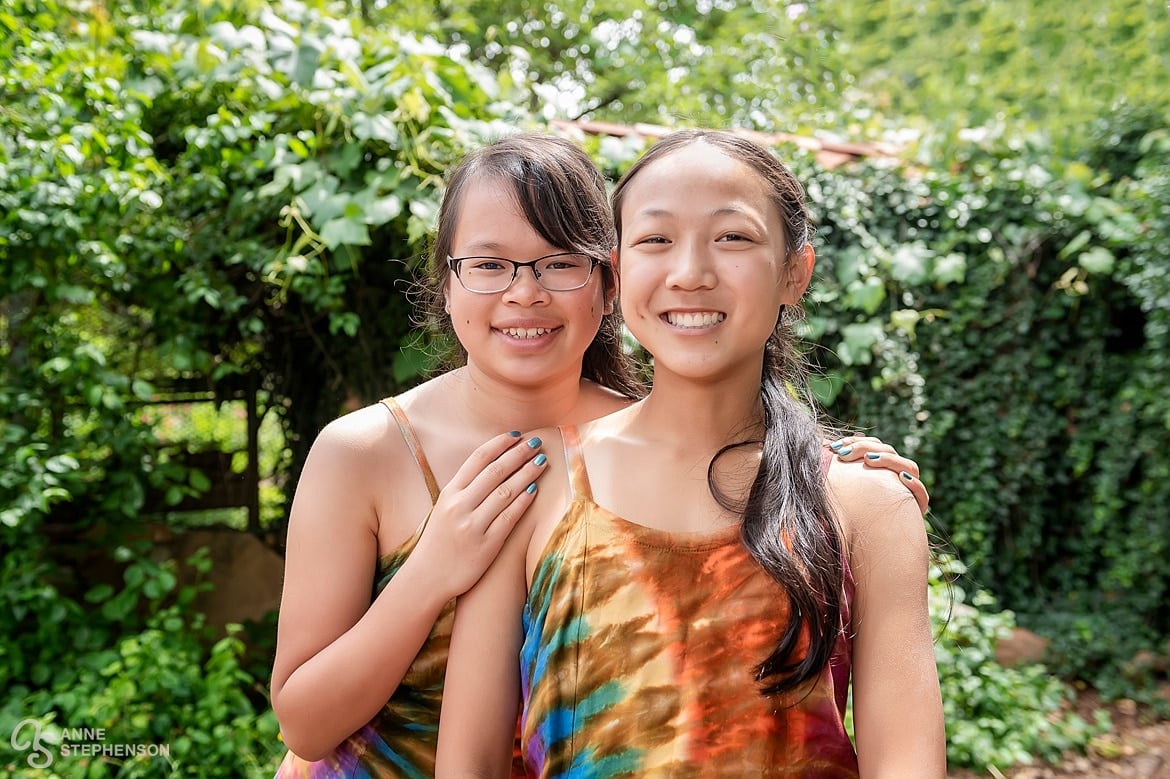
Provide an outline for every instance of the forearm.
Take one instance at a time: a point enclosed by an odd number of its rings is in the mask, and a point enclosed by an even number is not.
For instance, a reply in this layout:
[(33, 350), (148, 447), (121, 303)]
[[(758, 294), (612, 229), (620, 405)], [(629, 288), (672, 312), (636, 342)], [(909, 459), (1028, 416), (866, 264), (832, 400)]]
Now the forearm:
[(509, 777), (516, 719), (520, 700), (519, 659), (521, 640), (520, 611), (524, 601), (523, 544), (509, 544), (494, 565), (474, 588), (459, 599), (446, 676), (439, 734), (436, 773), (437, 779), (469, 777)]
[(436, 584), (434, 572), (408, 560), (389, 582), (365, 614), (351, 628), (291, 672), (278, 689), (274, 683), (273, 708), (281, 727), (283, 739), (292, 751), (306, 760), (320, 759), (373, 718), (383, 708), (404, 677), (430, 633), (449, 596)]

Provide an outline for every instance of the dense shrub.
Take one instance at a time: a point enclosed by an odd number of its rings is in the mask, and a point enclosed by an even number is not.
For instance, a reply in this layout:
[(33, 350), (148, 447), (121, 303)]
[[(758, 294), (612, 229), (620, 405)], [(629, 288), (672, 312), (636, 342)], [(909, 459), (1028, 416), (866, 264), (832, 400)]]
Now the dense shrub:
[(933, 510), (979, 586), (1017, 613), (1022, 623), (1056, 638), (1054, 663), (1113, 694), (1142, 694), (1144, 679), (1125, 679), (1120, 672), (1139, 648), (1154, 646), (1170, 633), (1167, 567), (1170, 422), (1166, 397), (1168, 267), (1163, 255), (1170, 203), (1166, 131), (1153, 116), (1122, 115), (1099, 127), (1100, 144), (1073, 161), (1056, 157), (1039, 144), (998, 137), (967, 146), (951, 170), (902, 167), (853, 175), (808, 171), (821, 212), (821, 280), (813, 319), (823, 347), (816, 355), (841, 389), (834, 406), (840, 418), (862, 420), (921, 461), (933, 494)]
[[(0, 12), (0, 277), (0, 578), (0, 734), (31, 718), (52, 738), (63, 728), (102, 729), (108, 742), (168, 744), (171, 760), (59, 760), (53, 770), (69, 775), (151, 776), (199, 763), (202, 775), (265, 774), (280, 750), (264, 694), (264, 668), (247, 660), (238, 634), (215, 639), (189, 607), (194, 591), (178, 587), (172, 563), (154, 561), (137, 543), (146, 495), (198, 492), (206, 481), (162, 456), (153, 429), (129, 409), (175, 378), (219, 380), (248, 370), (260, 376), (293, 450), (290, 484), (313, 436), (349, 396), (365, 401), (417, 381), (426, 365), (402, 289), (415, 277), (449, 162), (488, 137), (535, 125), (510, 90), (508, 74), (490, 74), (434, 42), (336, 17), (312, 5), (243, 3), (75, 5), (67, 0), (22, 0), (17, 13)], [(1083, 743), (1091, 726), (1060, 714), (1068, 689), (1041, 670), (1009, 671), (990, 663), (990, 643), (1014, 618), (1054, 635), (1055, 660), (1109, 692), (1134, 692), (1145, 679), (1116, 672), (1137, 648), (1166, 637), (1167, 439), (1170, 272), (1160, 253), (1170, 226), (1169, 143), (1156, 115), (1120, 114), (1094, 128), (1095, 146), (1074, 160), (1013, 137), (923, 139), (918, 162), (875, 161), (826, 171), (796, 149), (781, 150), (808, 184), (820, 222), (819, 277), (811, 298), (808, 334), (825, 375), (820, 391), (839, 418), (865, 424), (923, 463), (937, 521), (970, 571), (958, 586), (977, 610), (957, 610), (938, 642), (955, 764), (1000, 765)], [(587, 141), (613, 173), (628, 162), (634, 146)], [(5, 751), (1, 766), (24, 771), (29, 754)], [(935, 577), (940, 614), (947, 588)], [(1107, 608), (1109, 626), (1087, 615)]]

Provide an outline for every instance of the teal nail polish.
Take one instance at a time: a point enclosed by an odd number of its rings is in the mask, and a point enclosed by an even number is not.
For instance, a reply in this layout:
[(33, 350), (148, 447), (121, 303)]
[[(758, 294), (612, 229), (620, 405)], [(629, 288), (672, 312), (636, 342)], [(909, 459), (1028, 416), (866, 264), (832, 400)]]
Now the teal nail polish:
[(508, 435), (515, 438), (519, 438), (521, 436), (521, 432), (517, 430), (512, 430), (514, 431), (510, 431), (506, 434)]
[(547, 462), (547, 458), (545, 454), (541, 453), (534, 459), (533, 463), (537, 466), (543, 466)]
[(848, 448), (840, 449), (837, 453), (838, 455), (843, 456), (849, 455), (852, 451), (852, 447), (846, 447)]
[(539, 437), (533, 437), (526, 443), (532, 448), (538, 448), (543, 443)]
[(533, 494), (536, 490), (538, 485), (534, 482), (527, 487), (525, 491), (529, 494)]
[(901, 471), (900, 475), (904, 480), (911, 481), (913, 480), (913, 476), (905, 471)]
[(875, 460), (879, 459), (881, 455), (878, 453), (866, 453), (866, 458), (871, 460)]
[(837, 443), (831, 444), (830, 443), (829, 448), (834, 451), (840, 450), (839, 449), (844, 445), (840, 442)]

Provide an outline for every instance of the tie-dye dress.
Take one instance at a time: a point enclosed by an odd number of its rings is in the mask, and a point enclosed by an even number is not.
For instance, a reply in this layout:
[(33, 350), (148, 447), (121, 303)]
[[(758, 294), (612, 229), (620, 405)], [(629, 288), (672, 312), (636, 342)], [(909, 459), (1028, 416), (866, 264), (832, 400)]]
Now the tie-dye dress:
[[(444, 607), (410, 668), (386, 705), (370, 722), (348, 738), (323, 760), (308, 762), (288, 752), (277, 772), (278, 779), (364, 779), (368, 777), (426, 779), (434, 777), (438, 726), (442, 692), (454, 613), (454, 600)], [(439, 488), (416, 435), (403, 411), (393, 398), (381, 401), (393, 413), (426, 481), (433, 505), (439, 494)], [(425, 518), (409, 539), (379, 561), (372, 597), (376, 597), (405, 562), (417, 544), (426, 525)]]
[(853, 583), (847, 568), (842, 632), (831, 661), (807, 695), (777, 699), (761, 696), (753, 672), (781, 635), (788, 609), (785, 595), (742, 546), (736, 526), (712, 533), (672, 533), (644, 527), (617, 516), (594, 503), (574, 427), (562, 428), (574, 499), (539, 558), (525, 608), (521, 671), (524, 705), (521, 727), (522, 748), (529, 776), (545, 777), (857, 777), (856, 753), (843, 724), (851, 662), (850, 613)]

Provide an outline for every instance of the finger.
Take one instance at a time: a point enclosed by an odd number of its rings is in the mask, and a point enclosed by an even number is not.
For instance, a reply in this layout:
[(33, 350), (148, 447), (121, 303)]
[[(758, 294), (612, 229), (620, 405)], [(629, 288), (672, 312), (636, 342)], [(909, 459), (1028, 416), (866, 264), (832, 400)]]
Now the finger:
[(895, 448), (876, 437), (860, 435), (848, 435), (826, 445), (843, 460), (852, 461), (869, 452), (883, 452), (896, 453)]
[(843, 439), (838, 446), (836, 442), (828, 446), (843, 462), (855, 461), (871, 453), (883, 454), (896, 454), (896, 450), (892, 446), (872, 437), (864, 437), (853, 439)]
[(917, 479), (920, 475), (919, 466), (915, 461), (898, 454), (895, 450), (888, 451), (875, 451), (869, 452), (856, 458), (850, 457), (850, 459), (861, 459), (867, 467), (887, 469), (897, 473), (906, 472)]
[(848, 432), (843, 434), (838, 438), (832, 441), (827, 444), (830, 448), (848, 446), (852, 445), (860, 441), (868, 441), (880, 444), (882, 442), (880, 438), (869, 436), (862, 432)]
[(475, 523), (482, 530), (486, 530), (496, 517), (519, 499), (524, 500), (522, 493), (535, 494), (537, 478), (543, 473), (550, 459), (539, 449), (543, 443), (536, 437), (514, 447), (486, 468), (469, 486), (466, 493), (474, 507)]
[(449, 486), (455, 489), (464, 489), (491, 463), (517, 444), (523, 437), (520, 431), (511, 431), (496, 436), (483, 443), (471, 453), (449, 481)]
[(499, 485), (481, 505), (479, 515), (481, 532), (488, 537), (508, 534), (535, 499), (538, 487), (536, 482), (547, 469), (548, 457), (543, 453), (538, 453), (508, 479)]
[(925, 513), (929, 506), (930, 497), (927, 490), (920, 478), (917, 463), (899, 455), (871, 453), (866, 455), (863, 461), (867, 467), (887, 469), (896, 472), (902, 484), (911, 492), (919, 506), (921, 512)]
[(544, 444), (539, 437), (530, 437), (522, 440), (483, 467), (481, 471), (472, 479), (465, 489), (466, 495), (473, 505), (478, 505), (488, 500), (492, 492), (500, 488), (519, 470), (539, 453)]
[(919, 507), (921, 513), (925, 514), (929, 507), (930, 498), (927, 490), (923, 482), (906, 471), (900, 471), (899, 476), (901, 481), (909, 490), (914, 497)]

